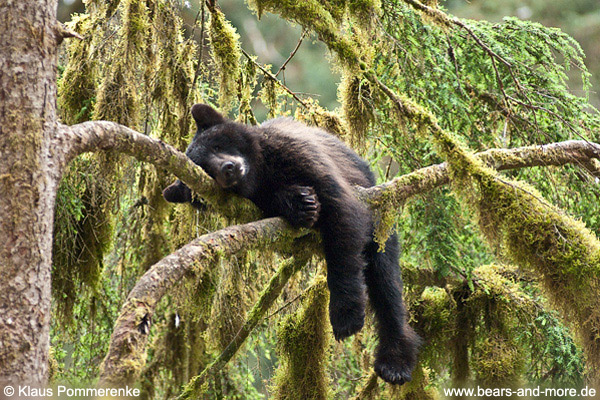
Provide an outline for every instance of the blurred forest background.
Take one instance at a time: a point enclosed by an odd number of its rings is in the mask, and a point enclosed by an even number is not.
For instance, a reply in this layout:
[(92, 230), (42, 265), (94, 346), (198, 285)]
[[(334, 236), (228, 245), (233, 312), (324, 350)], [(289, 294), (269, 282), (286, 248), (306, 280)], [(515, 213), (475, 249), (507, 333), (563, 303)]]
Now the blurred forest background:
[[(482, 19), (492, 22), (500, 22), (504, 16), (514, 16), (521, 19), (535, 21), (549, 27), (557, 27), (574, 38), (581, 46), (586, 56), (585, 63), (592, 75), (592, 86), (598, 89), (600, 80), (600, 44), (597, 39), (600, 35), (600, 4), (594, 0), (558, 0), (550, 2), (539, 0), (520, 1), (478, 0), (471, 1), (457, 0), (447, 0), (439, 3), (452, 14), (464, 18)], [(243, 46), (251, 53), (257, 55), (261, 63), (276, 65), (281, 65), (289, 55), (297, 43), (296, 39), (302, 30), (276, 16), (266, 14), (259, 24), (254, 14), (243, 4), (234, 0), (219, 1), (220, 6), (239, 32)], [(286, 76), (291, 86), (319, 96), (320, 103), (330, 110), (340, 105), (337, 101), (337, 84), (339, 78), (327, 63), (321, 62), (327, 53), (326, 46), (320, 42), (308, 40), (286, 70)], [(58, 12), (59, 21), (69, 21), (72, 13), (84, 12), (84, 4), (78, 0), (61, 0)], [(197, 11), (190, 1), (182, 3), (182, 16), (188, 28), (194, 23)], [(600, 98), (596, 90), (592, 90), (589, 101), (596, 106), (600, 105)], [(572, 73), (571, 78), (578, 80), (580, 74)]]
[[(327, 366), (326, 393), (333, 398), (396, 398), (437, 398), (437, 388), (475, 383), (491, 386), (534, 384), (580, 387), (585, 384), (585, 360), (570, 331), (549, 305), (534, 277), (512, 265), (482, 239), (473, 217), (445, 187), (412, 199), (398, 217), (406, 295), (416, 328), (426, 340), (415, 381), (400, 391), (369, 379), (375, 342), (370, 328), (342, 343), (327, 342), (314, 370)], [(238, 97), (226, 100), (219, 92), (228, 83), (216, 75), (206, 31), (209, 12), (191, 1), (169, 1), (157, 8), (173, 26), (152, 30), (150, 21), (144, 29), (120, 32), (119, 18), (134, 1), (121, 1), (120, 16), (104, 21), (103, 40), (76, 42), (63, 48), (59, 84), (59, 104), (63, 121), (70, 124), (92, 119), (112, 119), (185, 149), (192, 128), (188, 110), (191, 99), (223, 104), (231, 101), (230, 117), (249, 122), (279, 115), (303, 116), (297, 101), (263, 75), (257, 66), (271, 65), (275, 75), (303, 38), (298, 50), (277, 78), (306, 102), (318, 102), (319, 110), (341, 110), (344, 106), (345, 70), (321, 41), (277, 15), (265, 13), (259, 18), (242, 0), (221, 0), (217, 4), (240, 36), (241, 48), (257, 58), (241, 56), (242, 79)], [(53, 279), (54, 311), (52, 342), (54, 381), (83, 386), (97, 377), (119, 309), (137, 278), (156, 261), (200, 235), (226, 226), (231, 222), (216, 213), (201, 213), (184, 206), (166, 205), (160, 192), (174, 177), (126, 158), (116, 164), (109, 154), (79, 157), (63, 180), (57, 203)], [(549, 113), (535, 122), (539, 130), (506, 129), (506, 121), (487, 106), (449, 94), (455, 82), (438, 77), (454, 70), (452, 50), (475, 64), (479, 54), (468, 55), (460, 40), (426, 24), (403, 6), (406, 39), (392, 28), (395, 16), (387, 15), (387, 33), (405, 59), (395, 66), (375, 57), (376, 71), (387, 82), (411, 93), (462, 135), (472, 150), (540, 144), (582, 137), (570, 129), (586, 114), (596, 114), (584, 104), (600, 105), (600, 13), (598, 0), (496, 0), (474, 1), (450, 0), (437, 5), (452, 15), (500, 24), (507, 15), (561, 29), (581, 43), (592, 86), (588, 93), (587, 74), (575, 51), (539, 50), (543, 65), (568, 64), (569, 91), (576, 99), (561, 119)], [(148, 360), (141, 383), (144, 398), (167, 398), (179, 393), (181, 386), (198, 373), (232, 340), (268, 279), (285, 260), (260, 250), (229, 260), (222, 259), (218, 267), (184, 284), (162, 304), (155, 318)], [(210, 398), (245, 399), (288, 398), (281, 392), (286, 373), (276, 368), (286, 356), (285, 329), (291, 312), (301, 316), (311, 299), (305, 290), (323, 267), (315, 258), (297, 275), (233, 361), (211, 381)], [(366, 132), (353, 133), (351, 142), (372, 162), (380, 183), (442, 160), (422, 137), (397, 133), (407, 128), (393, 119), (391, 110), (379, 105), (364, 114)], [(574, 166), (520, 170), (508, 173), (509, 177), (526, 180), (553, 203), (584, 222), (596, 234), (600, 232), (598, 180)], [(61, 1), (58, 17), (79, 32), (97, 28), (94, 20), (74, 13), (86, 13), (81, 1)], [(517, 53), (525, 31), (540, 38), (547, 32), (509, 18), (505, 25), (515, 30), (515, 42), (505, 44)], [(484, 82), (492, 67), (470, 70), (466, 60), (464, 74)], [(142, 45), (146, 29), (151, 30), (156, 47)], [(146, 57), (158, 68), (152, 72), (135, 60)], [(566, 38), (547, 34), (565, 48), (573, 45)], [(418, 42), (420, 32), (431, 32), (431, 42)], [(550, 68), (551, 83), (538, 83), (563, 87)], [(508, 40), (511, 36), (504, 31), (492, 40)], [(416, 55), (421, 47), (432, 54)], [(398, 75), (420, 76), (412, 81)], [(586, 138), (598, 142), (597, 132)], [(88, 7), (102, 9), (92, 0)], [(92, 52), (99, 62), (92, 66)], [(479, 90), (481, 86), (456, 91)]]

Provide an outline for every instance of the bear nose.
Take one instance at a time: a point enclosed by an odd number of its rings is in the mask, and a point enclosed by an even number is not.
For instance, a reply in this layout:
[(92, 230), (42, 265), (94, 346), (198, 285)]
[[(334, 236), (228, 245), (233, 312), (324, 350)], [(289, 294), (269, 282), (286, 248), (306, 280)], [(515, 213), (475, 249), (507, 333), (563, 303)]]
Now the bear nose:
[(233, 174), (235, 165), (232, 161), (228, 161), (222, 164), (222, 171), (225, 176), (225, 177), (230, 178)]

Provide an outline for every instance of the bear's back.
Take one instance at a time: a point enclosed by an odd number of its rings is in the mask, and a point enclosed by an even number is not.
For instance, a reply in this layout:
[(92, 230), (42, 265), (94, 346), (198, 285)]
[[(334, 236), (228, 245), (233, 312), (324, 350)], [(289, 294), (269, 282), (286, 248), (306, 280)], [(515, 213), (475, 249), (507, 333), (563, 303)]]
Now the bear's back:
[(358, 156), (354, 151), (338, 138), (326, 132), (320, 128), (308, 126), (291, 118), (283, 117), (266, 121), (259, 126), (269, 135), (276, 135), (285, 140), (302, 142), (303, 146), (314, 148), (316, 153), (330, 158), (339, 171), (350, 184), (366, 187), (374, 186), (375, 182), (374, 176), (367, 163)]

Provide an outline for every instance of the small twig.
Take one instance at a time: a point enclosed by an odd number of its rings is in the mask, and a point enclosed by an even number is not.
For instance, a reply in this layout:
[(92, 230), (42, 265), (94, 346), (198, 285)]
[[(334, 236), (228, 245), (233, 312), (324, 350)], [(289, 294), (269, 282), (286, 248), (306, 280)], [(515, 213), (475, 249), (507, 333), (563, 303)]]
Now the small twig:
[(195, 392), (201, 388), (203, 384), (209, 376), (213, 376), (221, 370), (236, 353), (249, 335), (258, 324), (273, 303), (279, 296), (285, 285), (294, 273), (306, 264), (307, 258), (300, 257), (299, 260), (295, 258), (284, 263), (278, 270), (262, 293), (261, 296), (249, 314), (247, 319), (236, 335), (219, 356), (198, 375), (191, 379), (177, 399), (197, 398)]
[(241, 49), (243, 55), (258, 68), (259, 68), (265, 77), (272, 80), (285, 91), (291, 95), (298, 103), (308, 110), (310, 110), (309, 105), (297, 96), (297, 94), (290, 89), (285, 85), (278, 80), (277, 77), (267, 70), (259, 63), (254, 60), (245, 50)]
[(198, 11), (201, 12), (201, 25), (199, 49), (198, 65), (196, 69), (195, 74), (193, 79), (192, 88), (195, 88), (200, 72), (202, 66), (203, 52), (204, 46), (205, 24), (205, 11), (204, 2), (200, 2), (201, 9)]
[(282, 71), (284, 71), (287, 65), (295, 55), (298, 50), (299, 49), (306, 34), (306, 30), (305, 29), (302, 33), (300, 38), (296, 46), (289, 56), (282, 65), (279, 69), (275, 75), (276, 78)]
[(304, 292), (299, 294), (280, 307), (275, 311), (266, 317), (265, 318), (265, 319), (269, 319), (276, 315), (288, 307), (296, 301), (303, 297), (304, 293)]
[(465, 93), (461, 83), (459, 68), (457, 59), (454, 51), (454, 47), (453, 47), (448, 34), (446, 34), (446, 38), (449, 46), (448, 51), (449, 56), (454, 64), (455, 70), (456, 79), (459, 90), (460, 93), (464, 95)]

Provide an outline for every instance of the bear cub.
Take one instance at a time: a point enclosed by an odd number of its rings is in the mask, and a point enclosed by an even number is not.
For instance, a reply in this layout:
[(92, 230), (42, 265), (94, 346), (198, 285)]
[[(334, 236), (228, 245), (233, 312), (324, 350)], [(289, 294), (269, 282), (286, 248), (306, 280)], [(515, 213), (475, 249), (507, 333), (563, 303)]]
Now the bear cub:
[[(335, 339), (341, 340), (358, 332), (363, 328), (367, 296), (374, 311), (379, 342), (376, 352), (374, 367), (377, 374), (388, 383), (401, 384), (411, 380), (411, 374), (417, 360), (417, 351), (420, 341), (418, 337), (406, 322), (406, 313), (402, 298), (402, 284), (398, 262), (399, 254), (398, 240), (395, 234), (388, 239), (384, 252), (378, 252), (378, 246), (373, 239), (373, 222), (369, 211), (354, 195), (352, 186), (372, 187), (376, 182), (367, 163), (338, 139), (318, 128), (306, 126), (289, 118), (280, 118), (267, 121), (256, 128), (229, 121), (209, 105), (195, 104), (191, 111), (197, 125), (197, 131), (185, 154), (212, 177), (220, 187), (249, 199), (268, 217), (282, 216), (294, 227), (317, 228), (320, 233), (327, 266), (327, 281), (330, 292), (329, 316)], [(164, 190), (163, 195), (168, 202), (190, 202), (195, 206), (190, 189), (182, 182), (178, 180)]]

